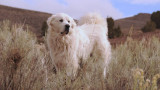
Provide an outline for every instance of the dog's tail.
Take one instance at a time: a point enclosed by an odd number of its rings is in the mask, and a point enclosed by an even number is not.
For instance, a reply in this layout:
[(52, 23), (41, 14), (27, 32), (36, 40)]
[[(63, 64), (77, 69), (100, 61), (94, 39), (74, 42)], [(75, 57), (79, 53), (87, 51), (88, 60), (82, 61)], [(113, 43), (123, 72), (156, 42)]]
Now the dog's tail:
[(80, 18), (79, 22), (78, 20), (78, 25), (83, 25), (87, 24), (90, 25), (88, 24), (97, 25), (102, 25), (103, 29), (104, 27), (108, 36), (108, 31), (107, 26), (108, 28), (107, 23), (106, 19), (105, 19), (100, 15), (97, 13), (90, 13)]
[(97, 13), (90, 13), (80, 18), (79, 22), (78, 20), (78, 25), (89, 24), (97, 24), (107, 26), (106, 20), (100, 15)]

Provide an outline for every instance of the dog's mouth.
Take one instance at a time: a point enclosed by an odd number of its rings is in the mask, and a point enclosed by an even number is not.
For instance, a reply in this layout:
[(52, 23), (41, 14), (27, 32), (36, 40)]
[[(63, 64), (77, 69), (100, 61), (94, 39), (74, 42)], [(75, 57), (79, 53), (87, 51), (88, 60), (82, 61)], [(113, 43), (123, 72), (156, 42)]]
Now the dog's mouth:
[(63, 35), (65, 35), (69, 33), (69, 29), (65, 29), (65, 31), (60, 33)]
[(71, 27), (67, 24), (66, 26), (65, 24), (65, 28), (64, 32), (61, 32), (62, 35), (68, 34), (69, 32), (69, 28)]

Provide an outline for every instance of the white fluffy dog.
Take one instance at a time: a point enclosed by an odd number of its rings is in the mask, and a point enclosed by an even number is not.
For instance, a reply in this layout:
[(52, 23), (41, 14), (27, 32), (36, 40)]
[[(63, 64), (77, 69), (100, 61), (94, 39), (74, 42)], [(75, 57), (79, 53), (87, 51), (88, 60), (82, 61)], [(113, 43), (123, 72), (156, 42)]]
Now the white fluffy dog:
[(111, 57), (111, 47), (107, 36), (106, 36), (108, 32), (106, 21), (100, 15), (96, 14), (89, 14), (83, 17), (79, 20), (79, 26), (76, 26), (76, 24), (74, 20), (69, 16), (63, 13), (58, 13), (60, 14), (53, 15), (50, 17), (49, 17), (47, 22), (49, 27), (48, 29), (47, 42), (50, 53), (51, 58), (53, 61), (56, 68), (56, 70), (61, 70), (63, 69), (67, 71), (68, 75), (73, 75), (75, 76), (79, 67), (79, 63), (81, 59), (83, 61), (81, 62), (86, 62), (86, 60), (92, 56), (93, 58), (97, 58), (98, 59), (96, 60), (101, 62), (101, 65), (104, 70), (104, 76), (106, 72), (106, 67), (107, 67)]

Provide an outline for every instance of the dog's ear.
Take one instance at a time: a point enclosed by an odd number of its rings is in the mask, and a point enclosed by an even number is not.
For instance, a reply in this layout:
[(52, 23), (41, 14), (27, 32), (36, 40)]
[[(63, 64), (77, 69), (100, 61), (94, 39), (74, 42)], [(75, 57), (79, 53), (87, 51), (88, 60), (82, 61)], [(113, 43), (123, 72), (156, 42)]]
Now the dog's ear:
[(72, 26), (72, 28), (76, 27), (77, 24), (76, 23), (74, 19), (73, 19), (72, 23), (73, 21)]
[(51, 23), (56, 15), (53, 15), (49, 17), (47, 21), (48, 26), (52, 26), (52, 23)]

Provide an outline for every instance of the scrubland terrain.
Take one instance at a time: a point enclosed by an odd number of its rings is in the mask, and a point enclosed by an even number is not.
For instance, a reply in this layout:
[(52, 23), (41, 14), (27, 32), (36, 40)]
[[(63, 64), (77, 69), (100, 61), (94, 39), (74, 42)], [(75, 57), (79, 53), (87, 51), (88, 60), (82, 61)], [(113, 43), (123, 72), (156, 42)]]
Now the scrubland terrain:
[(107, 77), (104, 79), (101, 75), (102, 72), (100, 71), (99, 67), (97, 67), (95, 63), (90, 60), (85, 64), (83, 68), (80, 69), (77, 77), (73, 79), (73, 78), (66, 75), (65, 71), (54, 73), (53, 65), (48, 52), (45, 41), (45, 36), (44, 39), (44, 43), (39, 44), (36, 39), (36, 35), (31, 32), (26, 27), (24, 30), (24, 25), (13, 24), (9, 21), (2, 21), (0, 24), (0, 90), (156, 90), (160, 89), (160, 38), (155, 36), (149, 38), (145, 38), (138, 40), (132, 38), (132, 37), (128, 36), (126, 40), (123, 44), (119, 44), (112, 47), (112, 59), (109, 65), (107, 72)]
[[(41, 32), (42, 25), (51, 14), (40, 12), (21, 9), (14, 8), (0, 5), (0, 67), (0, 90), (159, 90), (160, 88), (160, 29), (153, 32), (144, 33), (140, 30), (150, 18), (151, 14), (141, 13), (134, 16), (122, 19), (116, 20), (115, 23), (116, 26), (120, 25), (122, 31), (124, 35), (120, 38), (110, 39), (112, 46), (112, 59), (107, 70), (107, 77), (104, 79), (101, 75), (102, 72), (93, 60), (88, 60), (89, 62), (85, 63), (80, 69), (77, 77), (73, 78), (66, 75), (65, 71), (55, 73), (54, 66), (50, 58), (45, 39), (47, 37), (42, 37)], [(43, 43), (38, 42), (40, 38)]]

